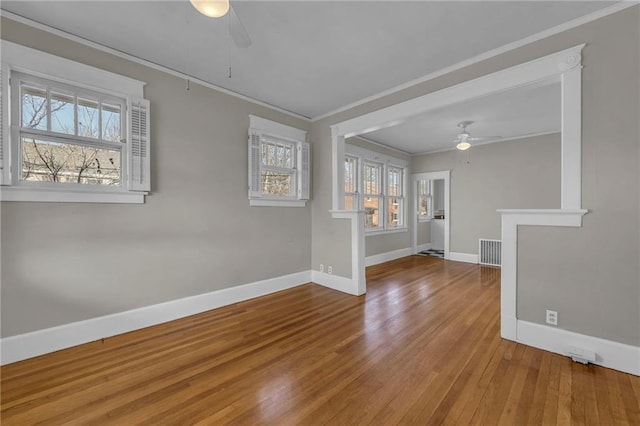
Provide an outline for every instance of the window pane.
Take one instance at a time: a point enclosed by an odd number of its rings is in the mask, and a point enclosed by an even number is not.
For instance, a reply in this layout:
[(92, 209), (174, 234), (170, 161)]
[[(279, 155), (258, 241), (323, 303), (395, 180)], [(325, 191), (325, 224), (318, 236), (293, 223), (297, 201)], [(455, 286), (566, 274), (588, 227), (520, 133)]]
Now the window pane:
[(358, 208), (358, 195), (345, 195), (345, 210), (357, 210)]
[(389, 189), (388, 195), (395, 196), (402, 196), (402, 170), (397, 168), (390, 167), (388, 170), (388, 191)]
[(388, 198), (387, 209), (387, 223), (389, 228), (395, 228), (403, 226), (402, 215), (402, 204), (403, 200), (398, 198)]
[(120, 142), (121, 140), (121, 109), (120, 105), (116, 105), (102, 104), (102, 139), (107, 141)]
[(419, 181), (419, 194), (425, 195), (428, 194), (427, 186), (428, 182), (429, 181)]
[(262, 145), (263, 155), (263, 164), (269, 166), (276, 166), (276, 146), (271, 143), (265, 143)]
[(364, 170), (364, 192), (367, 194), (374, 194), (376, 195), (381, 193), (380, 188), (380, 174), (381, 166), (376, 164), (365, 163)]
[(291, 196), (292, 180), (292, 174), (272, 172), (267, 171), (262, 173), (262, 193), (264, 194), (278, 196)]
[(31, 138), (22, 137), (22, 181), (73, 183), (115, 186), (120, 186), (120, 161), (121, 151), (60, 143)]
[(345, 193), (352, 193), (356, 192), (357, 185), (356, 180), (356, 159), (348, 157), (345, 159), (344, 182), (344, 189)]
[(365, 219), (365, 228), (374, 228), (379, 227), (379, 213), (380, 201), (379, 197), (365, 197), (364, 201)]
[(290, 146), (285, 146), (284, 149), (284, 167), (287, 168), (292, 168), (294, 167), (293, 162), (292, 147)]
[(74, 99), (73, 96), (52, 92), (51, 95), (51, 130), (55, 132), (75, 135)]
[(429, 215), (429, 196), (424, 194), (420, 194), (418, 198), (419, 214), (423, 217), (428, 217)]
[(98, 139), (100, 137), (99, 130), (99, 113), (98, 104), (96, 101), (78, 98), (77, 121), (78, 119), (78, 135), (90, 138), (94, 138)]
[(47, 106), (47, 98), (46, 91), (42, 89), (26, 86), (21, 86), (21, 93), (22, 127), (43, 130), (47, 130), (48, 121)]
[(271, 166), (275, 166), (276, 160), (275, 161), (276, 155), (276, 146), (272, 144), (268, 144), (267, 147), (268, 145), (267, 165)]
[(274, 167), (294, 169), (294, 148), (293, 144), (289, 144), (272, 142), (264, 142), (262, 145), (262, 159), (263, 165)]

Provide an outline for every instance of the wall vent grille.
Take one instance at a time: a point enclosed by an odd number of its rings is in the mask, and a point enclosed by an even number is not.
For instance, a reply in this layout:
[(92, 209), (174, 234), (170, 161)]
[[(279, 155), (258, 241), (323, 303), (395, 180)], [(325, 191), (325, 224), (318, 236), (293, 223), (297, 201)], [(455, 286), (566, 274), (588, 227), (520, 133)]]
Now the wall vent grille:
[(480, 238), (479, 241), (479, 264), (486, 265), (497, 266), (501, 266), (501, 256), (502, 244), (501, 240), (484, 239)]

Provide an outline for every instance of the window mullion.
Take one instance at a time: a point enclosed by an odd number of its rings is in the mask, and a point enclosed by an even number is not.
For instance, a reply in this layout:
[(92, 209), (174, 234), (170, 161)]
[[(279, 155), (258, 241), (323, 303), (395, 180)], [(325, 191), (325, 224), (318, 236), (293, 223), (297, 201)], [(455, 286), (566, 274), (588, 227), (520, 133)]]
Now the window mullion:
[(47, 132), (35, 129), (30, 129), (20, 128), (20, 135), (30, 137), (37, 139), (48, 139), (59, 143), (70, 144), (81, 146), (89, 146), (99, 148), (120, 149), (123, 147), (123, 143), (89, 139), (82, 137), (51, 132)]

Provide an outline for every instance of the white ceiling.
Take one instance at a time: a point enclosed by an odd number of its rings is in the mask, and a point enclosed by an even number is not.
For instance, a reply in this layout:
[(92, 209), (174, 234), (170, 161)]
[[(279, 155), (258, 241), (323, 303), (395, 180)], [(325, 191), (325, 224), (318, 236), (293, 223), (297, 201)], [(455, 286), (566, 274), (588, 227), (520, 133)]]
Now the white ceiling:
[(344, 106), (480, 54), (608, 6), (613, 2), (580, 1), (454, 2), (410, 1), (240, 1), (232, 3), (253, 41), (253, 45), (246, 49), (231, 48), (232, 78), (228, 78), (229, 54), (226, 20), (206, 18), (195, 11), (187, 1), (44, 1), (4, 1), (2, 9), (135, 56), (193, 76), (216, 85), (307, 117), (317, 117)]
[(467, 129), (471, 136), (480, 137), (499, 136), (503, 137), (476, 143), (470, 142), (474, 145), (495, 142), (537, 134), (559, 132), (561, 124), (561, 88), (559, 82), (550, 82), (544, 85), (538, 84), (526, 86), (475, 99), (423, 114), (396, 126), (368, 133), (363, 137), (412, 154), (454, 149), (457, 144), (453, 142), (460, 130), (456, 125), (462, 121), (475, 121)]

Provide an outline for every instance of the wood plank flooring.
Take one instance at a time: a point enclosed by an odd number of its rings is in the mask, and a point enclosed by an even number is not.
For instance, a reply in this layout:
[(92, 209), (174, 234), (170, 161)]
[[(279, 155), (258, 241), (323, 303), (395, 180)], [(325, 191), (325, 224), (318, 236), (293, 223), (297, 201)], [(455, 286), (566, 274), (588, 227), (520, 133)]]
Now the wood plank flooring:
[(416, 255), (368, 268), (368, 295), (357, 298), (311, 284), (201, 314), (2, 367), (1, 416), (2, 425), (63, 424), (109, 425), (159, 424), (384, 425), (407, 424), (549, 425), (562, 424), (640, 425), (640, 378), (604, 368), (573, 363), (567, 358), (500, 339), (499, 334), (499, 270)]

